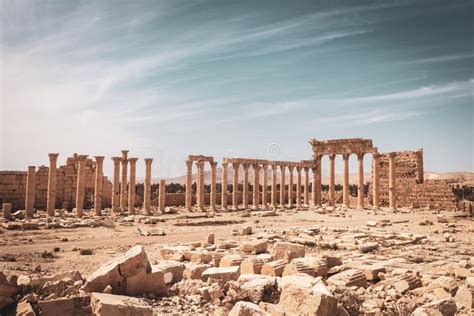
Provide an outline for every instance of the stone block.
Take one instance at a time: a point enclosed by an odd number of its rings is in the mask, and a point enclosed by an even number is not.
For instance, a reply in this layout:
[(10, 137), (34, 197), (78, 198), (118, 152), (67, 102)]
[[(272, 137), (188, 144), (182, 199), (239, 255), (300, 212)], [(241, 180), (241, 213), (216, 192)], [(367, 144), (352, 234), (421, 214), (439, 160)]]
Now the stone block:
[(237, 254), (230, 254), (222, 257), (219, 264), (220, 268), (221, 267), (240, 266), (242, 262), (244, 259), (241, 255)]
[(242, 302), (237, 302), (231, 310), (228, 315), (231, 316), (265, 316), (269, 315), (268, 313), (264, 311), (257, 305), (253, 303), (241, 301)]
[(38, 306), (41, 315), (91, 315), (90, 296), (79, 296), (77, 297), (67, 297), (55, 299), (47, 301), (39, 301)]
[(170, 260), (183, 261), (184, 259), (184, 252), (194, 250), (194, 247), (188, 246), (184, 246), (178, 245), (180, 246), (170, 246), (162, 247), (160, 250), (160, 254), (162, 259), (166, 260)]
[(248, 241), (244, 242), (241, 246), (241, 249), (243, 252), (257, 254), (263, 253), (267, 252), (268, 244), (269, 243), (265, 240), (250, 240), (252, 241)]
[(474, 309), (474, 289), (468, 287), (464, 285), (465, 286), (460, 286), (456, 294), (455, 299), (456, 304), (459, 308), (463, 307), (467, 310), (469, 310)]
[(289, 284), (282, 289), (279, 304), (289, 315), (299, 314), (297, 315), (317, 315), (326, 316), (333, 315), (337, 308), (338, 301), (320, 281), (314, 287), (310, 289), (293, 284)]
[(92, 293), (91, 298), (91, 306), (93, 314), (99, 316), (107, 316), (111, 315), (116, 316), (153, 316), (152, 307), (143, 301), (137, 298), (126, 296), (117, 295), (101, 293)]
[(457, 309), (455, 301), (451, 298), (452, 299), (445, 299), (432, 302), (424, 305), (420, 307), (416, 308), (412, 314), (412, 316), (426, 316), (431, 315), (454, 316), (456, 313)]
[(304, 246), (299, 244), (286, 242), (276, 242), (273, 247), (272, 250), (271, 255), (272, 253), (273, 258), (278, 259), (287, 260), (285, 261), (290, 261), (295, 258), (302, 257), (304, 257), (305, 253), (305, 249)]
[(276, 260), (274, 261), (268, 262), (262, 265), (261, 274), (271, 276), (282, 276), (284, 269), (287, 264), (287, 260)]
[(202, 273), (209, 268), (210, 268), (210, 264), (201, 264), (187, 263), (189, 264), (185, 264), (185, 268), (183, 273), (183, 277), (186, 279), (197, 279), (201, 280), (202, 276)]
[(365, 275), (362, 270), (356, 269), (350, 269), (343, 271), (332, 276), (327, 279), (327, 283), (331, 285), (343, 286), (348, 287), (354, 286), (361, 287), (365, 287), (367, 284), (367, 280)]
[(292, 275), (300, 273), (305, 273), (309, 275), (314, 277), (319, 276), (326, 277), (328, 270), (325, 260), (320, 258), (314, 257), (304, 257), (302, 258), (296, 258), (291, 261), (285, 268), (282, 275), (284, 276), (288, 275)]
[(213, 267), (206, 270), (202, 273), (202, 278), (204, 281), (209, 280), (212, 282), (215, 281), (222, 280), (224, 281), (237, 280), (240, 275), (240, 266), (234, 266), (230, 267)]
[(161, 260), (156, 265), (152, 265), (152, 271), (159, 271), (163, 274), (164, 280), (166, 284), (175, 283), (181, 281), (183, 277), (183, 273), (185, 269), (185, 264), (177, 261), (171, 260)]

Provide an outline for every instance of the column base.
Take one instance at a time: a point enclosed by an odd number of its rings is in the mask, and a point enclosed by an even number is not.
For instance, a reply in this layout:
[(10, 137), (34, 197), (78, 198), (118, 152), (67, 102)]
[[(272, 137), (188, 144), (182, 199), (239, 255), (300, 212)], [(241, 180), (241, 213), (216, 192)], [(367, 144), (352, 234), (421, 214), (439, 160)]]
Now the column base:
[(357, 206), (356, 210), (361, 211), (365, 210), (366, 209), (362, 206)]

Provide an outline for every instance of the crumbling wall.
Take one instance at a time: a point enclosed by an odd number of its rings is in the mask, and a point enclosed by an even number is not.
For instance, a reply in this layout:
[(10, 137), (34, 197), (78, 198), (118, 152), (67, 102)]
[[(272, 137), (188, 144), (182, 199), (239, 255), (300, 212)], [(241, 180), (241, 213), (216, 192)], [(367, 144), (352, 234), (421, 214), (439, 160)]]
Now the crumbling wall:
[[(78, 166), (76, 154), (72, 157), (67, 158), (66, 165), (59, 166), (57, 169), (57, 179), (56, 200), (55, 207), (68, 209), (70, 210), (75, 207), (75, 202), (77, 186), (77, 172)], [(26, 192), (27, 171), (0, 171), (0, 203), (12, 203), (12, 209), (24, 209), (24, 203)], [(41, 210), (46, 209), (48, 180), (49, 167), (43, 166), (39, 166), (36, 171), (35, 203), (34, 207)], [(86, 164), (86, 208), (92, 206), (95, 176), (95, 162), (91, 159), (87, 159)], [(111, 205), (111, 201), (112, 183), (104, 176), (103, 197), (103, 207), (107, 207)]]
[[(408, 151), (396, 152), (395, 161), (396, 187), (396, 194), (397, 206), (401, 207), (404, 206), (408, 207), (411, 206), (418, 208), (430, 206), (435, 208), (449, 210), (456, 209), (457, 206), (455, 194), (445, 180), (424, 180), (423, 159), (423, 148), (416, 151)], [(389, 202), (389, 160), (387, 152), (380, 155), (378, 164), (379, 168), (379, 183), (380, 201), (382, 206), (388, 206)], [(372, 191), (369, 187), (369, 201), (372, 201)], [(372, 175), (373, 173), (373, 165), (372, 167)]]

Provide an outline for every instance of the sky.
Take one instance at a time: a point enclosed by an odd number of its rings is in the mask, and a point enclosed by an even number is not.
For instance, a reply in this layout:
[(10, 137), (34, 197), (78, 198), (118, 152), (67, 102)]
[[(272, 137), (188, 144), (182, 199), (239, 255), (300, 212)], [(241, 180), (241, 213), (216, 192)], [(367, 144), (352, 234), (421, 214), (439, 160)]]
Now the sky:
[[(473, 171), (474, 125), (474, 1), (414, 1), (341, 1), (335, 0), (253, 1), (142, 1), (64, 1), (0, 0), (0, 96), (0, 170), (26, 170), (28, 165), (49, 165), (48, 152), (59, 152), (59, 165), (74, 153), (106, 156), (105, 171), (111, 177), (113, 165), (110, 157), (120, 155), (120, 149), (130, 149), (130, 156), (154, 158), (153, 177), (171, 177), (185, 174), (185, 157), (190, 154), (213, 155), (219, 162), (224, 156), (296, 161), (312, 158), (308, 139), (370, 138), (381, 152), (424, 149), (424, 168), (430, 172)], [(144, 162), (141, 158), (136, 166), (139, 177), (144, 175)], [(350, 158), (351, 172), (356, 172), (356, 156)], [(342, 158), (338, 156), (336, 172), (342, 170)], [(363, 162), (369, 171), (371, 158), (369, 154)]]

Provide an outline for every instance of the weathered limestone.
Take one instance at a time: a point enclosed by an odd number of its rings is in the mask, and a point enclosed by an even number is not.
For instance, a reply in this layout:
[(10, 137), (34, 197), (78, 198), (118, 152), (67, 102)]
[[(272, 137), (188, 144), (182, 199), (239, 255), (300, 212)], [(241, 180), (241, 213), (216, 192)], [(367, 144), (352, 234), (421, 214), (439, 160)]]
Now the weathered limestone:
[(202, 278), (204, 281), (209, 280), (212, 282), (221, 280), (224, 281), (236, 280), (239, 278), (240, 274), (240, 266), (233, 266), (229, 267), (213, 267), (206, 270), (202, 273)]
[(265, 254), (261, 255), (244, 259), (241, 264), (241, 274), (260, 274), (262, 268), (264, 264), (271, 261), (271, 255)]
[(353, 286), (360, 287), (365, 287), (367, 284), (367, 280), (364, 272), (358, 269), (349, 269), (342, 272), (336, 274), (328, 278), (326, 282), (330, 285), (333, 285), (349, 287)]
[(295, 258), (302, 257), (304, 257), (305, 253), (305, 247), (302, 245), (294, 243), (286, 242), (276, 242), (273, 246), (272, 251), (271, 253), (274, 259), (283, 259), (289, 261), (290, 261)]
[(187, 169), (186, 180), (186, 184), (185, 203), (185, 207), (188, 212), (191, 212), (192, 208), (192, 169), (193, 161), (187, 159), (186, 164)]
[(204, 211), (204, 161), (199, 161), (195, 164), (197, 164), (198, 172), (197, 192), (197, 200), (198, 208), (200, 211)]
[(31, 217), (33, 216), (34, 206), (35, 192), (36, 182), (36, 167), (34, 166), (30, 166), (28, 167), (27, 178), (26, 192), (25, 205), (26, 215), (27, 217)]
[(145, 158), (144, 161), (145, 161), (146, 169), (145, 173), (144, 190), (144, 208), (147, 214), (151, 214), (151, 166), (153, 159), (151, 158)]
[(50, 165), (49, 167), (48, 182), (47, 207), (47, 210), (48, 216), (54, 216), (55, 205), (56, 199), (56, 184), (57, 180), (56, 175), (57, 170), (56, 167), (57, 163), (58, 153), (49, 153)]
[(294, 275), (300, 273), (305, 273), (311, 276), (315, 277), (319, 276), (324, 277), (327, 275), (328, 270), (325, 259), (314, 257), (304, 257), (302, 258), (296, 258), (292, 260), (285, 268), (282, 275), (284, 276), (289, 275)]
[(95, 215), (97, 216), (101, 216), (102, 207), (103, 193), (103, 166), (104, 156), (95, 156), (96, 164), (95, 179), (94, 200), (94, 207)]
[(301, 208), (302, 204), (301, 203), (301, 188), (302, 184), (301, 171), (301, 167), (297, 166), (299, 167), (296, 167), (297, 173), (297, 180), (296, 197), (296, 206), (299, 208)]
[(389, 207), (392, 209), (396, 209), (396, 178), (395, 174), (396, 170), (396, 165), (395, 160), (396, 154), (392, 152), (388, 154), (389, 160)]
[(222, 257), (219, 264), (219, 267), (226, 267), (239, 266), (239, 268), (241, 264), (244, 259), (240, 254), (229, 254)]
[(284, 270), (287, 264), (287, 260), (283, 260), (278, 260), (273, 261), (265, 263), (264, 263), (261, 269), (261, 274), (270, 276), (281, 277)]
[(277, 192), (276, 183), (276, 179), (277, 167), (274, 163), (272, 166), (272, 179), (271, 198), (271, 206), (274, 208), (276, 208), (276, 196)]
[(350, 206), (349, 193), (349, 158), (350, 154), (343, 154), (343, 166), (344, 172), (343, 170), (344, 175), (343, 182), (343, 204), (346, 208)]
[(322, 179), (321, 168), (321, 156), (317, 156), (315, 159), (316, 164), (316, 168), (314, 170), (313, 168), (313, 173), (316, 172), (315, 179), (315, 185), (313, 184), (315, 187), (313, 189), (315, 193), (313, 193), (317, 196), (313, 199), (317, 207), (319, 207), (322, 205), (321, 190), (321, 183)]
[(210, 192), (210, 211), (215, 211), (216, 209), (216, 199), (217, 195), (216, 188), (216, 174), (217, 162), (211, 162), (211, 185)]
[(161, 179), (159, 185), (159, 208), (160, 212), (164, 213), (166, 204), (166, 181), (163, 179)]
[(129, 158), (130, 164), (130, 176), (129, 180), (128, 199), (128, 206), (130, 214), (135, 214), (135, 200), (136, 194), (135, 190), (136, 180), (136, 163), (138, 159), (139, 158)]
[(304, 205), (309, 205), (309, 181), (310, 183), (309, 177), (310, 179), (309, 172), (309, 168), (305, 167), (304, 169), (305, 173), (304, 184), (304, 196), (303, 201)]
[(373, 171), (372, 187), (373, 191), (373, 207), (375, 208), (379, 208), (380, 206), (379, 181), (380, 180), (379, 175), (379, 161), (380, 155), (377, 153), (373, 153), (372, 167)]
[(222, 178), (221, 197), (221, 206), (223, 210), (227, 209), (227, 204), (228, 184), (228, 163), (224, 162), (223, 164), (222, 162)]
[(122, 150), (122, 161), (121, 159), (122, 165), (121, 186), (120, 205), (120, 207), (124, 212), (127, 208), (127, 182), (128, 164), (128, 150)]
[(133, 297), (117, 295), (102, 293), (93, 293), (91, 297), (91, 304), (93, 315), (103, 316), (110, 315), (124, 316), (128, 315), (145, 316), (152, 316), (153, 312), (152, 307), (145, 302), (137, 298)]
[(289, 178), (288, 197), (288, 204), (289, 208), (292, 208), (293, 206), (294, 194), (294, 180), (293, 173), (294, 167), (292, 166), (288, 166), (289, 172)]
[(263, 253), (267, 251), (268, 244), (267, 240), (264, 240), (258, 239), (256, 240), (252, 240), (244, 242), (241, 246), (241, 250), (246, 253), (252, 253), (256, 254)]
[(318, 175), (317, 168), (312, 168), (313, 177), (312, 186), (312, 192), (310, 204), (314, 206), (315, 206), (319, 205), (317, 204), (318, 198), (320, 194), (317, 189)]
[(263, 176), (262, 195), (262, 204), (263, 208), (267, 208), (268, 206), (268, 185), (267, 181), (268, 181), (267, 175), (267, 171), (268, 165), (264, 164), (262, 167), (263, 171)]
[(329, 155), (330, 162), (330, 166), (329, 173), (330, 171), (329, 180), (329, 204), (330, 206), (334, 206), (335, 204), (335, 154), (330, 154), (332, 155)]
[(120, 212), (119, 202), (120, 196), (120, 163), (122, 158), (120, 157), (112, 157), (111, 159), (113, 160), (114, 164), (114, 173), (113, 182), (112, 203), (112, 211), (115, 213)]
[(288, 284), (282, 288), (280, 299), (278, 306), (282, 307), (285, 311), (285, 315), (319, 315), (323, 316), (336, 315), (343, 315), (348, 313), (338, 313), (338, 303), (337, 298), (333, 296), (323, 283), (319, 282), (311, 288), (302, 287), (298, 284)]
[(243, 166), (244, 171), (243, 182), (243, 207), (244, 209), (248, 208), (248, 174), (249, 164), (244, 163)]
[(364, 186), (363, 161), (364, 153), (359, 153), (357, 154), (358, 162), (358, 209), (364, 209)]
[(3, 203), (2, 206), (2, 212), (3, 218), (7, 219), (11, 219), (12, 218), (11, 214), (12, 204), (10, 203)]
[(233, 183), (232, 202), (232, 208), (233, 210), (237, 210), (238, 208), (238, 179), (240, 163), (233, 163), (233, 173), (234, 171), (233, 179)]
[(285, 184), (285, 178), (286, 166), (284, 165), (280, 165), (280, 206), (281, 208), (285, 208), (285, 197), (286, 193)]
[(260, 165), (256, 164), (253, 164), (254, 175), (253, 192), (253, 207), (254, 209), (258, 209), (259, 207), (259, 190), (259, 179)]
[(85, 194), (85, 166), (88, 155), (78, 155), (78, 171), (77, 180), (76, 203), (76, 214), (79, 218), (83, 216), (83, 210)]

